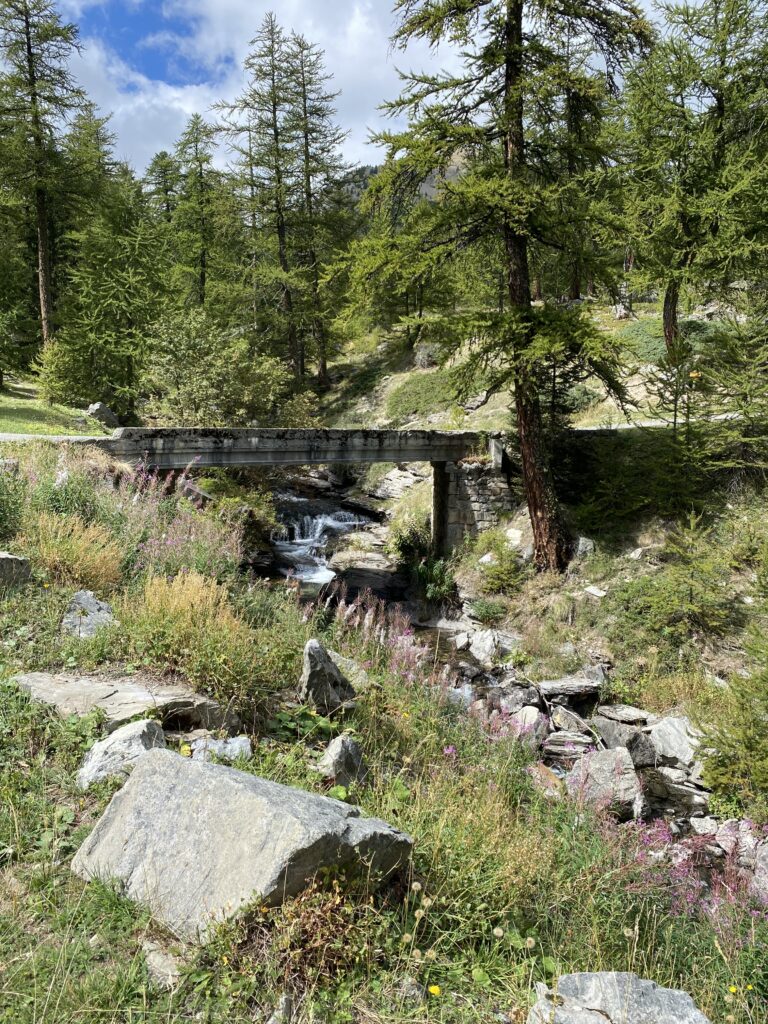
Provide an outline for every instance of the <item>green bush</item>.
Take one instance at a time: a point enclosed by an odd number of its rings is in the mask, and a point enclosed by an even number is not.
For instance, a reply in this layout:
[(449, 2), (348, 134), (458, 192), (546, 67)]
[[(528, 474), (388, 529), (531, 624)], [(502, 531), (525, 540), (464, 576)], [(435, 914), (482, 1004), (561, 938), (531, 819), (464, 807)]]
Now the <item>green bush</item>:
[(480, 598), (473, 602), (472, 607), (472, 611), (475, 618), (484, 625), (493, 625), (503, 621), (507, 614), (507, 606), (504, 601)]
[(768, 643), (761, 639), (756, 653), (764, 668), (748, 677), (735, 676), (729, 683), (729, 714), (714, 717), (704, 724), (703, 747), (713, 752), (705, 758), (704, 780), (722, 800), (739, 807), (742, 814), (760, 822), (768, 822)]
[(674, 664), (679, 661), (679, 653), (694, 641), (723, 635), (730, 627), (738, 624), (739, 612), (727, 594), (730, 581), (730, 566), (724, 550), (711, 542), (711, 531), (701, 529), (698, 518), (692, 516), (688, 523), (671, 535), (662, 554), (665, 563), (656, 572), (638, 577), (618, 587), (612, 595), (612, 608), (616, 617), (611, 630), (611, 639), (618, 645), (630, 644), (640, 652), (654, 645)]
[(421, 560), (415, 568), (416, 579), (420, 590), (427, 601), (438, 604), (447, 604), (456, 603), (458, 599), (455, 579), (451, 562), (447, 560), (428, 557)]

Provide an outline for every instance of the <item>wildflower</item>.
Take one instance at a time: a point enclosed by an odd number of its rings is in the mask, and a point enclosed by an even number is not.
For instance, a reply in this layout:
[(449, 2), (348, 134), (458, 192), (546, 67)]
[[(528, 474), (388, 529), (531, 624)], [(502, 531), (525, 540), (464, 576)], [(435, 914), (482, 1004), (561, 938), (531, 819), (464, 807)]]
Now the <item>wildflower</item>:
[(738, 990), (736, 986), (732, 985), (730, 986), (729, 987), (729, 992), (733, 994), (736, 994)]
[(411, 892), (417, 893), (421, 892), (423, 887), (421, 883), (417, 881), (414, 881), (411, 886)]
[(493, 928), (493, 935), (498, 939), (503, 938), (504, 934), (504, 930), (500, 927)]
[(225, 954), (222, 958), (222, 962), (225, 966), (226, 965), (229, 963), (229, 959)]
[(534, 937), (528, 937), (525, 941), (525, 947), (530, 950), (534, 949), (536, 944)]
[(417, 921), (422, 919), (425, 915), (425, 913), (422, 909), (418, 909), (415, 913), (415, 917)]
[(751, 984), (747, 984), (746, 989), (749, 991), (753, 991), (754, 986)]
[(422, 900), (422, 906), (426, 909), (432, 906), (433, 902), (431, 898), (425, 896)]
[(435, 949), (429, 949), (425, 955), (425, 959), (432, 961), (436, 960), (437, 955)]
[(413, 935), (409, 933), (404, 933), (400, 941), (404, 944), (410, 944), (413, 940)]
[(455, 745), (449, 745), (443, 748), (443, 755), (449, 758), (454, 758), (457, 752)]
[(428, 987), (428, 991), (430, 995), (437, 997), (441, 995), (441, 989), (439, 985), (433, 984)]
[(634, 937), (634, 933), (633, 929), (627, 927), (623, 929), (624, 938), (631, 939)]
[(420, 950), (418, 949), (414, 949), (412, 953), (413, 959), (419, 962), (422, 958), (422, 954)]

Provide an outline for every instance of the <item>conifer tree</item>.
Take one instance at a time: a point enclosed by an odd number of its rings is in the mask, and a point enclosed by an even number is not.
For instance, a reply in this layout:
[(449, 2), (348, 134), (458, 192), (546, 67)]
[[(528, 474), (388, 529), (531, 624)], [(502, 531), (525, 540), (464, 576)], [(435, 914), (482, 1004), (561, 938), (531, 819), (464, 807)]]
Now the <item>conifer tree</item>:
[[(530, 108), (548, 71), (556, 68), (561, 74), (553, 76), (562, 96), (568, 84), (558, 40), (564, 36), (582, 39), (604, 64), (601, 73), (610, 77), (648, 36), (647, 23), (631, 0), (600, 0), (578, 5), (518, 0), (399, 0), (394, 5), (400, 21), (393, 41), (399, 48), (418, 38), (434, 45), (449, 39), (462, 50), (462, 68), (451, 74), (407, 74), (405, 92), (388, 109), (411, 118), (407, 131), (386, 133), (381, 137), (389, 151), (389, 168), (378, 187), (396, 202), (403, 190), (437, 172), (437, 198), (418, 226), (419, 251), (436, 266), (493, 239), (499, 246), (506, 294), (505, 311), (484, 309), (482, 315), (445, 317), (438, 328), (458, 346), (471, 337), (482, 340), (476, 358), (497, 374), (501, 370), (513, 390), (523, 481), (534, 534), (535, 559), (538, 567), (562, 570), (569, 557), (568, 537), (550, 476), (539, 399), (554, 355), (592, 361), (600, 348), (593, 334), (575, 313), (569, 320), (549, 309), (532, 309), (529, 243), (557, 184), (538, 190), (531, 162)], [(391, 259), (400, 259), (396, 245)]]
[(206, 304), (210, 260), (215, 238), (215, 195), (217, 174), (213, 167), (216, 134), (215, 128), (195, 113), (189, 120), (176, 146), (176, 156), (180, 170), (179, 191), (173, 216), (173, 223), (177, 233), (177, 248), (186, 281), (185, 293), (192, 304), (203, 306)]
[[(271, 332), (277, 335), (298, 380), (304, 375), (304, 361), (298, 326), (295, 296), (296, 284), (289, 243), (290, 211), (295, 208), (299, 188), (297, 130), (292, 115), (294, 95), (290, 85), (287, 38), (272, 12), (266, 15), (244, 62), (247, 83), (242, 93), (232, 103), (221, 103), (216, 106), (222, 120), (221, 129), (228, 139), (234, 158), (234, 177), (250, 232), (252, 287), (255, 295), (266, 291), (266, 300), (261, 306), (263, 314), (272, 320)], [(260, 255), (261, 230), (271, 240), (276, 266)], [(277, 319), (271, 316), (271, 293), (277, 293), (279, 313)]]
[(298, 144), (301, 181), (299, 207), (296, 217), (297, 242), (308, 277), (307, 288), (309, 300), (311, 333), (318, 364), (318, 374), (321, 381), (327, 382), (328, 329), (322, 303), (320, 284), (322, 249), (326, 250), (333, 244), (328, 217), (331, 205), (340, 196), (342, 179), (348, 169), (341, 156), (340, 148), (346, 136), (336, 123), (335, 101), (339, 93), (328, 92), (329, 76), (326, 71), (323, 51), (300, 35), (293, 33), (288, 44), (288, 71), (293, 101), (289, 124)]
[(765, 239), (764, 218), (759, 214), (768, 186), (768, 91), (763, 70), (768, 59), (768, 7), (763, 0), (703, 0), (696, 4), (662, 4), (665, 24), (664, 36), (648, 57), (628, 76), (625, 110), (628, 131), (624, 139), (622, 186), (629, 228), (638, 263), (637, 277), (652, 285), (661, 283), (663, 290), (663, 323), (667, 357), (672, 367), (685, 361), (687, 351), (685, 339), (680, 337), (678, 310), (682, 290), (693, 284), (716, 290), (749, 270), (761, 256)]
[(52, 0), (1, 0), (0, 5), (0, 125), (7, 136), (4, 156), (8, 162), (5, 171), (13, 186), (29, 201), (34, 213), (36, 262), (40, 336), (45, 346), (51, 341), (54, 331), (54, 255), (52, 249), (52, 196), (54, 185), (53, 155), (67, 117), (81, 106), (83, 98), (70, 73), (69, 60), (78, 47), (76, 26), (63, 23)]

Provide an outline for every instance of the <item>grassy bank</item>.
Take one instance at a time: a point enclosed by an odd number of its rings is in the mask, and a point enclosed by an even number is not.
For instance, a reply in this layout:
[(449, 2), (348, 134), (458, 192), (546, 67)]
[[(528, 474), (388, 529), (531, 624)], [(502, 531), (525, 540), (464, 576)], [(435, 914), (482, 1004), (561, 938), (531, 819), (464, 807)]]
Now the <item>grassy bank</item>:
[[(302, 606), (292, 591), (250, 581), (239, 572), (240, 542), (232, 522), (197, 510), (158, 481), (123, 476), (116, 484), (111, 468), (96, 453), (58, 458), (43, 446), (24, 452), (20, 476), (0, 476), (1, 544), (30, 557), (35, 577), (27, 587), (0, 596), (0, 671), (4, 680), (20, 669), (107, 668), (180, 677), (239, 709), (254, 740), (254, 757), (238, 765), (245, 771), (320, 792), (325, 788), (311, 768), (330, 736), (345, 728), (358, 737), (370, 769), (370, 784), (338, 794), (413, 834), (416, 843), (412, 870), (382, 892), (369, 893), (334, 877), (320, 877), (304, 894), (267, 913), (257, 906), (241, 922), (225, 927), (205, 950), (182, 950), (143, 912), (106, 887), (73, 879), (68, 862), (114, 791), (108, 782), (82, 795), (73, 782), (81, 757), (103, 728), (97, 718), (61, 720), (4, 682), (0, 694), (0, 1017), (3, 1024), (93, 1024), (97, 1022), (241, 1024), (267, 1018), (283, 990), (296, 995), (299, 1021), (523, 1021), (535, 982), (572, 970), (632, 970), (663, 984), (687, 989), (710, 1019), (755, 1024), (765, 997), (766, 917), (728, 877), (704, 890), (691, 872), (679, 872), (653, 855), (665, 838), (655, 826), (622, 826), (567, 801), (548, 803), (531, 784), (524, 746), (490, 736), (446, 698), (431, 655), (417, 643), (402, 616), (377, 604), (347, 611)], [(333, 722), (291, 702), (306, 638), (317, 635), (368, 672), (355, 713)], [(74, 643), (57, 629), (69, 595), (85, 585), (113, 604), (120, 623), (91, 641)], [(149, 937), (183, 953), (182, 981), (174, 993), (159, 992), (150, 982), (142, 946)]]

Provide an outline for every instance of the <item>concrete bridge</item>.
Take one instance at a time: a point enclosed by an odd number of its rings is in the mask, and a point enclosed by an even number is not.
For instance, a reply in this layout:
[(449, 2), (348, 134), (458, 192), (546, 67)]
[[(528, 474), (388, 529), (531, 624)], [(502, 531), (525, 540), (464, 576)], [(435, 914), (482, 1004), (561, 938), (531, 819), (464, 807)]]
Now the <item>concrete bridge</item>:
[(430, 462), (433, 470), (432, 530), (434, 549), (441, 553), (454, 544), (460, 532), (461, 520), (451, 508), (452, 495), (456, 497), (457, 485), (448, 468), (471, 456), (489, 456), (497, 472), (503, 469), (504, 453), (500, 436), (472, 432), (320, 429), (299, 429), (121, 428), (108, 437), (37, 437), (33, 439), (99, 447), (116, 459), (134, 464), (142, 462), (149, 467), (169, 471), (210, 467), (244, 467), (290, 465)]

